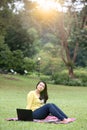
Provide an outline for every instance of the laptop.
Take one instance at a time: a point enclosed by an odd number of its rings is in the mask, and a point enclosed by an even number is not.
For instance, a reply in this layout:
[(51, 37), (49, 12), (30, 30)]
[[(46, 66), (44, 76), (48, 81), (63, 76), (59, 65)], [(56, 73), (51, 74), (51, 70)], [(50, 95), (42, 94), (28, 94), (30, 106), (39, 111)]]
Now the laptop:
[(17, 108), (16, 111), (17, 111), (17, 115), (19, 122), (20, 120), (23, 121), (33, 121), (33, 119), (32, 110), (24, 109)]

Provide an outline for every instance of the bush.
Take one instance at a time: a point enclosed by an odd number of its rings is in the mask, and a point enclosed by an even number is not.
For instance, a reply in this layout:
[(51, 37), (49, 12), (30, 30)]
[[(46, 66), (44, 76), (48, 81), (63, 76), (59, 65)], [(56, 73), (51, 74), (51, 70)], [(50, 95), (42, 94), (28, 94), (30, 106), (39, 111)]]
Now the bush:
[(51, 78), (50, 76), (45, 75), (41, 75), (40, 78), (40, 80), (44, 81), (48, 83), (52, 83)]
[(69, 78), (68, 74), (64, 71), (63, 71), (59, 73), (55, 73), (52, 77), (53, 82), (54, 80), (54, 84), (59, 84), (73, 86), (87, 86), (87, 73), (85, 69), (84, 71), (80, 69), (75, 71), (75, 75), (76, 77), (72, 79), (70, 78)]

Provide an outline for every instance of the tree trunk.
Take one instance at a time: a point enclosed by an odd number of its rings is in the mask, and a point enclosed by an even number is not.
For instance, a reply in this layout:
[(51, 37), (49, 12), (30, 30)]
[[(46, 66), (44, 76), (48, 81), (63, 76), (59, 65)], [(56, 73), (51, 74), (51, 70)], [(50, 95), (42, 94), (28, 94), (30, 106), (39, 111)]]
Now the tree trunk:
[(70, 78), (74, 78), (75, 77), (74, 74), (73, 68), (74, 67), (70, 66), (68, 67), (69, 77)]

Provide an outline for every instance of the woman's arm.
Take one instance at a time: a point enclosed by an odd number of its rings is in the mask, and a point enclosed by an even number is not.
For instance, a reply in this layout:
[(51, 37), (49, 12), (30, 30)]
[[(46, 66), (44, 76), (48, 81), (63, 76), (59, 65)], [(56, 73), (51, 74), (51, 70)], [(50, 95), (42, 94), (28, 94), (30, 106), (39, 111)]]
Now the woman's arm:
[(29, 93), (27, 96), (27, 105), (26, 109), (31, 109), (33, 101), (33, 94), (34, 93), (30, 92)]

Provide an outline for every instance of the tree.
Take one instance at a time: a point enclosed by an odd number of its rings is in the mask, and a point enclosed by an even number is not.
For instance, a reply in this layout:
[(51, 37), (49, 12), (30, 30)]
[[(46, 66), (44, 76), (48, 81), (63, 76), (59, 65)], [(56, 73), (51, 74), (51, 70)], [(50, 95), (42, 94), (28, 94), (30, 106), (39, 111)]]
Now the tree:
[[(72, 1), (70, 6), (68, 6), (68, 10), (67, 14), (63, 15), (63, 13), (60, 18), (60, 22), (58, 27), (59, 31), (59, 35), (61, 40), (61, 47), (62, 45), (61, 53), (62, 59), (67, 67), (68, 67), (69, 75), (69, 77), (73, 78), (74, 77), (74, 73), (73, 71), (76, 59), (77, 56), (79, 43), (80, 33), (85, 27), (87, 23), (86, 22), (87, 19), (86, 14), (86, 9), (85, 11), (86, 6), (83, 7), (83, 8), (79, 13), (77, 9), (77, 12), (76, 9), (75, 2), (78, 2), (76, 1)], [(74, 46), (73, 53), (71, 56), (70, 48), (70, 44), (69, 46), (70, 41), (72, 44), (74, 40)], [(84, 16), (83, 14), (84, 11)], [(85, 3), (83, 4), (85, 5)]]
[[(58, 38), (59, 39), (60, 37), (61, 51), (61, 57), (68, 69), (69, 75), (69, 77), (73, 78), (75, 76), (74, 73), (74, 68), (78, 52), (79, 44), (80, 32), (83, 30), (87, 23), (87, 18), (86, 14), (87, 14), (86, 0), (67, 0), (59, 0), (59, 1), (62, 7), (62, 11), (60, 12), (57, 10), (52, 10), (49, 12), (44, 13), (43, 11), (38, 8), (36, 8), (37, 5), (32, 6), (34, 7), (33, 9), (31, 5), (31, 7), (29, 11), (28, 12), (29, 7), (27, 3), (26, 5), (27, 11), (27, 15), (31, 16), (33, 22), (31, 22), (38, 26), (36, 27), (38, 28), (40, 33), (42, 37), (46, 34), (46, 31), (50, 32), (50, 31), (54, 33)], [(78, 5), (82, 4), (82, 7)], [(64, 11), (64, 8), (66, 8), (66, 11)], [(77, 8), (80, 7), (82, 8)], [(54, 0), (56, 1), (58, 0)], [(34, 4), (33, 2), (32, 4)], [(37, 22), (38, 20), (38, 24)], [(31, 25), (33, 25), (32, 23)], [(72, 45), (73, 43), (73, 47)]]
[(0, 43), (0, 69), (4, 71), (6, 70), (7, 71), (11, 68), (12, 64), (12, 53), (8, 47), (7, 44)]
[(78, 54), (76, 60), (76, 66), (86, 67), (87, 65), (87, 28), (86, 27), (80, 32), (79, 41), (79, 49)]
[(1, 0), (0, 3), (0, 35), (3, 34), (4, 36), (5, 32), (5, 31), (8, 26), (11, 22), (11, 18), (14, 10), (16, 7), (15, 6), (15, 2), (22, 1), (20, 0)]
[[(53, 17), (53, 22), (51, 22), (51, 31), (53, 31), (57, 37), (61, 38), (60, 39), (61, 47), (61, 55), (62, 59), (67, 67), (68, 68), (69, 76), (70, 78), (74, 78), (75, 74), (74, 76), (74, 70), (73, 72), (75, 64), (78, 51), (79, 44), (80, 32), (84, 29), (87, 24), (87, 18), (86, 13), (87, 15), (86, 8), (86, 1), (83, 1), (83, 8), (81, 10), (77, 9), (77, 8), (76, 4), (80, 4), (78, 3), (80, 2), (81, 5), (81, 1), (78, 2), (76, 0), (74, 1), (67, 1), (67, 10), (68, 11), (64, 12), (65, 11), (58, 13), (59, 12), (55, 13), (54, 19)], [(73, 44), (72, 55), (70, 51), (71, 51), (71, 47), (70, 43), (72, 44), (73, 42)], [(62, 1), (62, 7), (64, 7), (65, 1)]]
[(20, 50), (17, 50), (13, 51), (12, 55), (13, 53), (12, 57), (13, 55), (12, 60), (13, 61), (12, 64), (11, 69), (12, 69), (18, 73), (23, 74), (24, 74), (24, 69), (23, 65), (24, 61), (24, 57), (22, 51)]
[[(32, 57), (36, 54), (37, 50), (36, 45), (35, 47), (36, 35), (35, 36), (34, 33), (31, 34), (32, 31), (29, 32), (29, 29), (24, 28), (24, 26), (22, 26), (21, 19), (20, 20), (21, 9), (19, 12), (17, 11), (15, 6), (15, 2), (22, 1), (20, 0), (2, 0), (4, 1), (0, 1), (0, 44), (1, 46), (0, 51), (0, 66), (2, 70), (3, 68), (9, 70), (11, 68), (18, 72), (22, 73), (24, 72), (22, 72), (24, 68), (23, 63), (23, 58), (27, 56), (28, 57)], [(14, 62), (15, 60), (15, 64)]]

